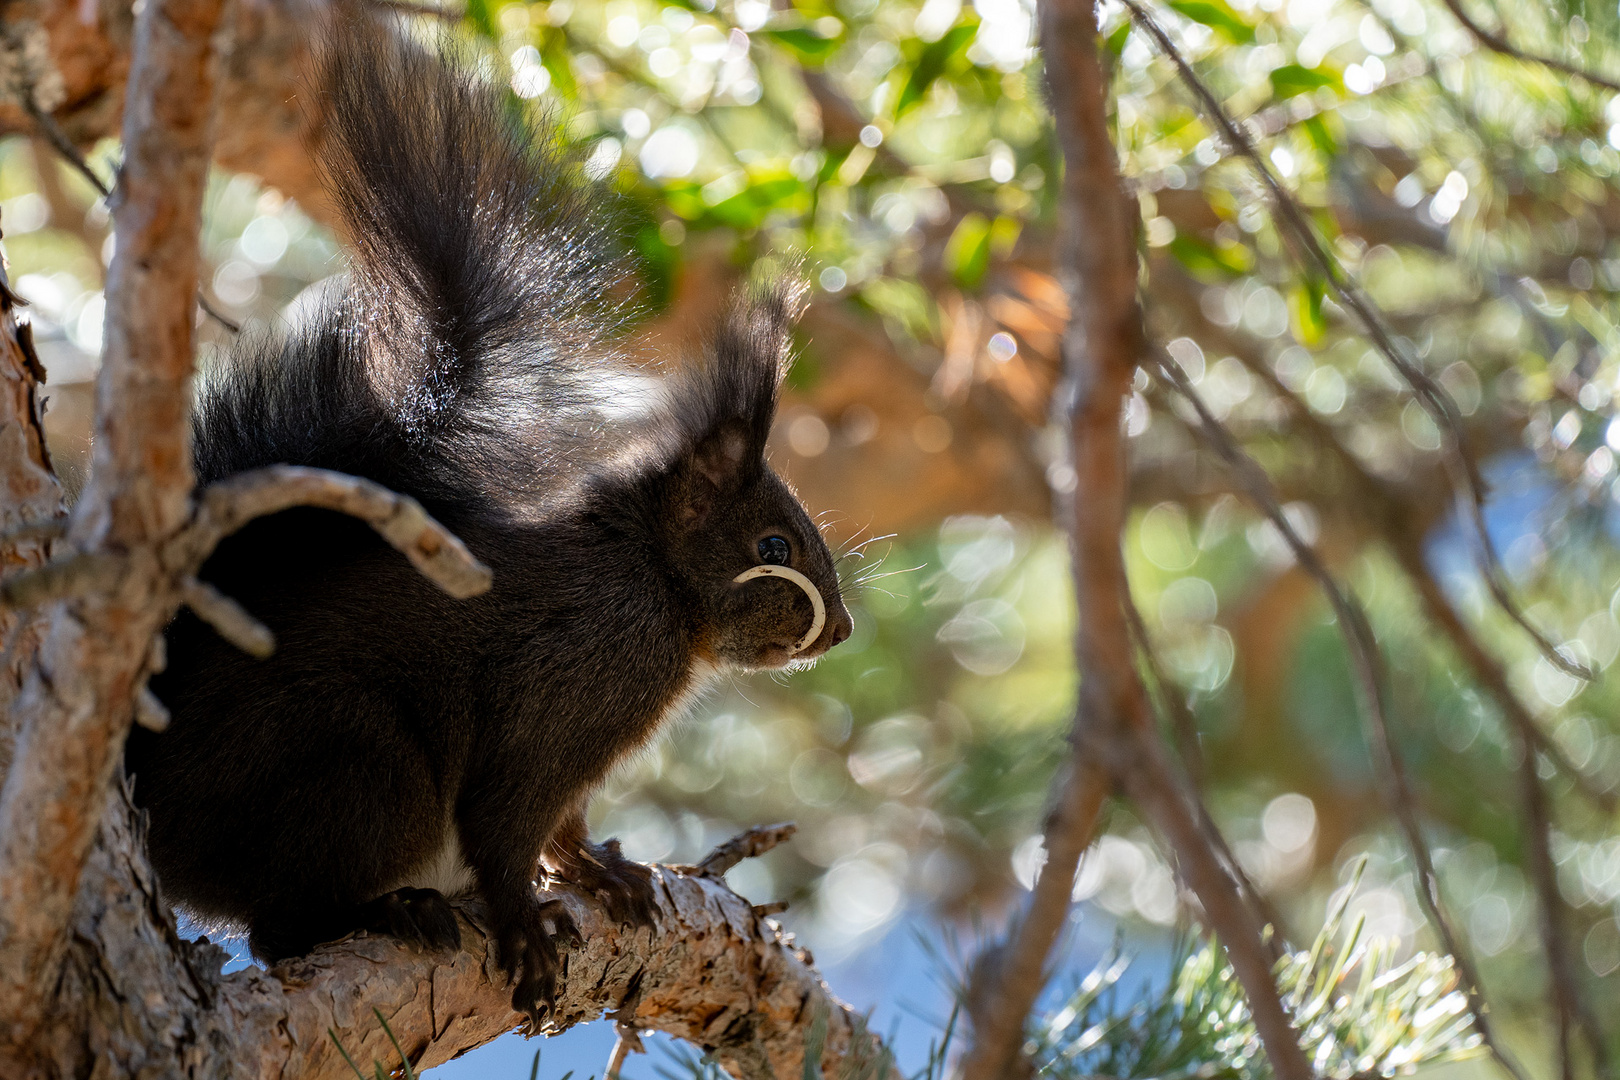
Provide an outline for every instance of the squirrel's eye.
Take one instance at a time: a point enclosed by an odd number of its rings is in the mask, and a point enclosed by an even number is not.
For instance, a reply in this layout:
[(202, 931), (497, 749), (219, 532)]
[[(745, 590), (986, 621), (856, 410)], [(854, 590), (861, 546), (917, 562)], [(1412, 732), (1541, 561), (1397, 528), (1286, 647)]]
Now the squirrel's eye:
[(791, 555), (790, 546), (786, 540), (779, 536), (772, 536), (761, 540), (757, 546), (758, 555), (762, 562), (768, 564), (785, 565), (789, 563)]

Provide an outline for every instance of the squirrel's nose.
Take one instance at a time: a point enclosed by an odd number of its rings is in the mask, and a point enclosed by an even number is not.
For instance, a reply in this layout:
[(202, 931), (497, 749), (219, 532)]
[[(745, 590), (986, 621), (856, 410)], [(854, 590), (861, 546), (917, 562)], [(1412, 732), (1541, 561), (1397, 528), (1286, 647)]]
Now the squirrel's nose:
[(840, 612), (834, 617), (829, 648), (835, 647), (850, 637), (853, 629), (853, 617), (845, 610)]

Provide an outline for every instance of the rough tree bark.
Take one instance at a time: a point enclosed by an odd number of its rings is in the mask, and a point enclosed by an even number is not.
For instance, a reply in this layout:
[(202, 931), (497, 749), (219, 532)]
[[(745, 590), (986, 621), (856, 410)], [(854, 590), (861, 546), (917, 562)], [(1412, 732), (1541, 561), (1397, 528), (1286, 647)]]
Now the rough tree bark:
[[(46, 560), (54, 533), (58, 532), (66, 515), (62, 489), (54, 473), (44, 433), (40, 385), (46, 375), (33, 346), (31, 327), (15, 318), (20, 301), (11, 291), (6, 271), (0, 266), (0, 415), (6, 419), (0, 430), (0, 574), (36, 568)], [(42, 624), (26, 614), (0, 609), (0, 641), (5, 642), (5, 659), (0, 665), (0, 779), (9, 771), (16, 733), (9, 719), (10, 707), (22, 685), (29, 659), (37, 648)]]
[[(477, 906), (465, 906), (467, 948), (453, 955), (428, 956), (388, 939), (358, 936), (277, 968), (220, 974), (221, 949), (180, 939), (144, 853), (141, 819), (115, 777), (130, 722), (161, 728), (167, 719), (143, 683), (162, 662), (159, 632), (182, 602), (251, 647), (256, 624), (198, 586), (192, 575), (220, 538), (253, 516), (304, 503), (342, 510), (366, 520), (452, 596), (469, 596), (488, 586), (488, 573), (414, 502), (353, 478), (303, 469), (268, 469), (194, 494), (187, 426), (200, 212), (230, 12), (227, 0), (147, 0), (136, 24), (124, 118), (124, 165), (112, 203), (120, 240), (108, 284), (108, 344), (98, 387), (96, 452), (91, 482), (62, 530), (60, 499), (39, 432), (38, 365), (3, 293), (0, 422), (0, 570), (6, 618), (39, 629), (36, 649), (25, 632), (9, 633), (9, 662), (23, 679), (5, 721), (16, 736), (0, 798), (0, 1075), (10, 1078), (236, 1075), (323, 1078), (347, 1072), (333, 1036), (358, 1060), (391, 1060), (392, 1044), (371, 1010), (379, 1010), (418, 1068), (440, 1063), (514, 1028), (520, 1019), (489, 956)], [(791, 830), (764, 830), (694, 868), (659, 869), (659, 923), (654, 931), (624, 934), (588, 899), (564, 895), (586, 942), (568, 953), (552, 1032), (612, 1009), (623, 1023), (663, 1030), (699, 1043), (739, 1077), (800, 1073), (810, 1031), (824, 1032), (821, 1065), (829, 1075), (858, 1060), (884, 1070), (881, 1047), (827, 990), (802, 952), (716, 877), (746, 853), (762, 851)], [(62, 531), (64, 538), (47, 564), (43, 545)]]

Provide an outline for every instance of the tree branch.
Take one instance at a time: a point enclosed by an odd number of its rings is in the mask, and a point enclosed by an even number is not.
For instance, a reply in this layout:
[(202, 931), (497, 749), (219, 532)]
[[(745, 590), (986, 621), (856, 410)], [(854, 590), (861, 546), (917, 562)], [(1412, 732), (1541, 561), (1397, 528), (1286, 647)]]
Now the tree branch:
[[(1539, 927), (1548, 965), (1558, 1023), (1562, 1062), (1567, 1077), (1572, 1066), (1569, 1043), (1574, 1025), (1584, 1028), (1598, 1071), (1605, 1079), (1614, 1075), (1604, 1035), (1584, 996), (1571, 949), (1563, 928), (1564, 902), (1558, 888), (1550, 847), (1551, 815), (1544, 784), (1538, 773), (1538, 754), (1545, 754), (1581, 785), (1591, 780), (1570, 762), (1562, 747), (1546, 735), (1516, 692), (1512, 690), (1502, 666), (1484, 648), (1456, 610), (1429, 569), (1415, 543), (1395, 541), (1396, 558), (1417, 591), (1430, 623), (1442, 629), (1479, 684), (1496, 701), (1514, 737), (1524, 822), (1528, 874), (1536, 890), (1540, 914)], [(1616, 803), (1613, 791), (1604, 791), (1602, 805), (1612, 814)]]
[[(124, 128), (125, 160), (114, 213), (119, 242), (108, 280), (106, 349), (98, 383), (98, 420), (91, 480), (73, 514), (67, 542), (78, 555), (127, 557), (132, 567), (155, 570), (158, 544), (175, 534), (190, 517), (189, 385), (192, 367), (192, 298), (196, 289), (202, 197), (210, 160), (213, 109), (226, 17), (226, 0), (148, 0), (138, 17)], [(0, 797), (0, 1040), (21, 1046), (41, 1021), (74, 898), (118, 762), (137, 690), (151, 659), (151, 641), (174, 611), (160, 573), (129, 573), (113, 588), (56, 608), (16, 706), (22, 719), (15, 756)]]
[(1358, 604), (1342, 589), (1313, 548), (1302, 539), (1277, 500), (1268, 476), (1217, 420), (1177, 364), (1157, 351), (1149, 354), (1155, 374), (1193, 407), (1200, 421), (1194, 430), (1228, 464), (1242, 485), (1248, 499), (1274, 525), (1303, 570), (1315, 580), (1332, 606), (1349, 655), (1355, 688), (1367, 736), (1385, 797), (1401, 828), (1415, 866), (1418, 898), (1443, 948), (1452, 958), (1469, 1001), (1474, 1027), (1499, 1064), (1517, 1080), (1528, 1078), (1496, 1039), (1477, 972), (1445, 914), (1431, 854), (1424, 839), (1416, 799), (1402, 758), (1396, 750), (1384, 706), (1381, 660), (1373, 634)]
[[(44, 433), (40, 388), (46, 373), (34, 350), (31, 326), (18, 322), (15, 311), (22, 302), (12, 293), (3, 263), (0, 259), (0, 573), (32, 569), (47, 561), (52, 543), (60, 535), (66, 512), (61, 487), (54, 473)], [(29, 615), (0, 610), (0, 638), (7, 646), (0, 662), (0, 781), (10, 768), (16, 732), (11, 725), (10, 706), (23, 683), (25, 672), (39, 641), (42, 629)]]
[(756, 826), (718, 846), (696, 865), (689, 868), (680, 868), (684, 872), (720, 879), (732, 868), (746, 859), (760, 856), (789, 840), (797, 832), (797, 826), (791, 822), (765, 826)]
[(1128, 503), (1126, 456), (1120, 412), (1144, 349), (1134, 217), (1127, 204), (1106, 119), (1107, 82), (1098, 57), (1096, 12), (1089, 0), (1046, 0), (1038, 10), (1052, 110), (1065, 161), (1058, 248), (1071, 317), (1061, 345), (1067, 384), (1074, 397), (1069, 423), (1076, 484), (1070, 503), (1073, 574), (1079, 617), (1076, 651), (1081, 678), (1071, 761), (1061, 775), (1045, 834), (1048, 856), (1027, 912), (1011, 931), (1008, 944), (981, 958), (971, 993), (976, 1041), (962, 1067), (963, 1080), (988, 1080), (1011, 1074), (1021, 1049), (1025, 1019), (1043, 982), (1047, 955), (1066, 914), (1078, 860), (1094, 832), (1102, 800), (1121, 787), (1143, 808), (1175, 854), (1241, 982), (1273, 1069), (1284, 1080), (1302, 1080), (1313, 1075), (1276, 990), (1259, 920), (1207, 846), (1186, 780), (1166, 761), (1131, 653), (1131, 635), (1123, 607), (1130, 595), (1120, 545)]
[(491, 573), (454, 535), (428, 515), (416, 500), (359, 477), (314, 468), (281, 465), (238, 475), (208, 486), (199, 497), (194, 527), (177, 539), (171, 559), (195, 567), (223, 539), (256, 518), (295, 507), (314, 507), (341, 512), (364, 521), (412, 562), (416, 569), (451, 596), (460, 599), (482, 594), (491, 586)]
[(1271, 198), (1282, 228), (1299, 261), (1314, 266), (1346, 308), (1354, 313), (1369, 341), (1407, 383), (1421, 407), (1429, 414), (1444, 435), (1443, 444), (1462, 515), (1469, 521), (1481, 572), (1497, 605), (1533, 640), (1549, 662), (1571, 676), (1590, 681), (1595, 674), (1566, 655), (1535, 626), (1512, 597), (1483, 516), (1485, 486), (1476, 463), (1468, 454), (1460, 413), (1447, 391), (1399, 347), (1380, 310), (1321, 243), (1300, 205), (1276, 177), (1248, 137), (1139, 0), (1122, 0), (1136, 22), (1154, 41), (1161, 54), (1171, 61), (1221, 137), (1254, 168)]
[(1459, 22), (1474, 36), (1477, 41), (1492, 51), (1528, 63), (1539, 65), (1566, 74), (1578, 77), (1596, 86), (1620, 92), (1620, 82), (1560, 59), (1528, 53), (1512, 46), (1503, 33), (1489, 31), (1467, 13), (1459, 0), (1443, 0), (1445, 5)]
[[(19, 1063), (0, 1039), (0, 1076), (19, 1077), (146, 1076), (225, 1075), (257, 1080), (344, 1080), (352, 1076), (331, 1036), (370, 1074), (373, 1061), (396, 1070), (400, 1059), (372, 1009), (380, 1011), (418, 1074), (518, 1028), (527, 1018), (512, 1010), (507, 979), (492, 957), (492, 938), (480, 903), (461, 901), (463, 949), (431, 954), (388, 937), (358, 934), (267, 970), (254, 967), (222, 975), (225, 952), (211, 943), (182, 941), (144, 855), (141, 817), (120, 785), (101, 821), (102, 838), (87, 867), (59, 980), (47, 999), (52, 1008), (31, 1060)], [(542, 894), (561, 898), (582, 933), (583, 944), (565, 950), (556, 1010), (547, 1021), (547, 1035), (608, 1015), (642, 1030), (660, 1030), (710, 1051), (732, 1075), (748, 1080), (805, 1075), (804, 1056), (814, 1052), (811, 1027), (824, 1031), (819, 1072), (830, 1080), (854, 1075), (899, 1080), (879, 1040), (825, 986), (804, 952), (774, 922), (754, 917), (746, 900), (711, 877), (655, 866), (655, 927), (630, 931), (610, 919), (598, 898), (564, 886)]]

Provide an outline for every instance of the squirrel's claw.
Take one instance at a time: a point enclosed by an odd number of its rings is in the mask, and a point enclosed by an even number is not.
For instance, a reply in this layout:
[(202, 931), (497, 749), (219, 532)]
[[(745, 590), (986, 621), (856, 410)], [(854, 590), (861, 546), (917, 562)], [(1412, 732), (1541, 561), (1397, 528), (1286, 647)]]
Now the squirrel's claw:
[(543, 1020), (555, 1010), (558, 978), (561, 963), (558, 942), (578, 942), (580, 938), (577, 928), (560, 901), (552, 900), (533, 905), (522, 924), (505, 929), (497, 935), (497, 960), (514, 984), (512, 1003), (514, 1009), (528, 1016), (528, 1035), (538, 1034)]
[(460, 949), (461, 933), (455, 910), (443, 894), (434, 889), (402, 888), (376, 898), (360, 908), (360, 927), (369, 931), (386, 934), (429, 950)]
[(584, 844), (577, 859), (570, 860), (563, 875), (565, 879), (601, 900), (609, 917), (619, 924), (635, 929), (655, 926), (657, 911), (656, 896), (651, 868), (623, 857), (618, 839), (610, 839), (600, 845)]

